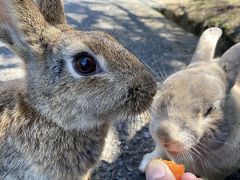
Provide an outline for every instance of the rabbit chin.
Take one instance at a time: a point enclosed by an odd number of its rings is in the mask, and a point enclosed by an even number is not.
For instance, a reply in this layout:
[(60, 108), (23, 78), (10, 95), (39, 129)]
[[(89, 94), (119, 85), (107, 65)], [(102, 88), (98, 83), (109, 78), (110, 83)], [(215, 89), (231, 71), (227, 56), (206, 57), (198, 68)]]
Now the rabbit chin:
[(101, 117), (103, 118), (97, 117), (97, 119), (94, 115), (84, 114), (79, 115), (77, 118), (66, 119), (66, 121), (61, 121), (55, 122), (61, 127), (62, 127), (67, 130), (74, 130), (72, 129), (79, 130), (88, 130), (100, 127), (103, 125), (108, 125), (108, 126), (112, 123), (113, 123), (120, 119), (119, 118), (118, 113), (112, 113), (114, 114), (109, 114), (108, 117)]
[(65, 129), (66, 130), (74, 130), (72, 129), (79, 130), (84, 130), (84, 131), (100, 127), (104, 125), (108, 126), (112, 124), (116, 123), (119, 121), (123, 121), (128, 120), (129, 117), (133, 118), (137, 116), (140, 112), (144, 112), (148, 109), (146, 108), (141, 109), (141, 111), (137, 112), (131, 111), (133, 112), (130, 112), (126, 111), (132, 108), (127, 109), (123, 108), (122, 109), (113, 111), (103, 115), (103, 113), (101, 116), (101, 113), (97, 114), (92, 113), (90, 114), (89, 112), (76, 114), (73, 115), (65, 114), (54, 113), (55, 117), (51, 119), (55, 119), (59, 120), (54, 123), (56, 123), (61, 127)]

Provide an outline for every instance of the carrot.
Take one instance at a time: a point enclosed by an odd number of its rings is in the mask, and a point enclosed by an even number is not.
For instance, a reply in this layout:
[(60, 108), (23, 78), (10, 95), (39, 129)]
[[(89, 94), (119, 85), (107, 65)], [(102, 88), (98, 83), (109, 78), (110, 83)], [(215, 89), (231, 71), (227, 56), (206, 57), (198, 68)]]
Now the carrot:
[(185, 168), (183, 164), (176, 164), (174, 161), (162, 160), (169, 168), (173, 174), (175, 176), (176, 180), (180, 180), (181, 176), (184, 174), (185, 170)]

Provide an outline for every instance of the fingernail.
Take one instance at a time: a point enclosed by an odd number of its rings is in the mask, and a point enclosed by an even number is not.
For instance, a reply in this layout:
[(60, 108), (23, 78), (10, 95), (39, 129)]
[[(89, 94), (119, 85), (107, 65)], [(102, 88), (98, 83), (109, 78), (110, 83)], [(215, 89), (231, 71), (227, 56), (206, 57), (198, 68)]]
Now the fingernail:
[(164, 177), (165, 173), (165, 170), (163, 164), (157, 163), (153, 161), (152, 162), (151, 161), (147, 167), (146, 175), (146, 179), (149, 180), (156, 180), (160, 178)]

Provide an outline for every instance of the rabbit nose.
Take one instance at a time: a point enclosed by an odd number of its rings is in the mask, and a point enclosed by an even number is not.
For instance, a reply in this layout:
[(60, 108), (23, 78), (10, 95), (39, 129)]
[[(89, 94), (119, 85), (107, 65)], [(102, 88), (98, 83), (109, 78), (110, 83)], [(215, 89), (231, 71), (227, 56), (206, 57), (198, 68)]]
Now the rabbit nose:
[(135, 98), (139, 91), (139, 86), (135, 86), (137, 87), (132, 87), (128, 89), (128, 92), (129, 96), (134, 97)]
[(171, 139), (162, 139), (161, 141), (160, 139), (161, 143), (171, 155), (176, 155), (181, 154), (184, 150), (184, 146), (181, 142)]
[(127, 85), (128, 91), (128, 96), (131, 97), (135, 98), (139, 96), (140, 96), (145, 99), (148, 97), (151, 98), (155, 96), (157, 89), (157, 83), (155, 79), (152, 75), (152, 74), (148, 72), (144, 69), (145, 70), (140, 70), (138, 74), (136, 75), (132, 75), (131, 79), (130, 77), (129, 79), (126, 85)]

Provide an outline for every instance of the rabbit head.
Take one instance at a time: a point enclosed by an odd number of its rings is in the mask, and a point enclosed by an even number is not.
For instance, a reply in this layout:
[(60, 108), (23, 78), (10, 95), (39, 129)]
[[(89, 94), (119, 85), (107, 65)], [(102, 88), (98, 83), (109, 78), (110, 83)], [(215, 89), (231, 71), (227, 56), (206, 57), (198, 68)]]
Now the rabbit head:
[(142, 63), (120, 43), (107, 33), (94, 31), (85, 32), (73, 29), (66, 22), (62, 0), (46, 1), (45, 0), (33, 2), (32, 0), (4, 0), (0, 2), (0, 40), (9, 45), (19, 56), (25, 62), (26, 76), (26, 81), (24, 91), (26, 95), (28, 104), (40, 114), (45, 117), (52, 120), (64, 129), (81, 129), (85, 130), (116, 119), (125, 114), (134, 114), (143, 112), (149, 107), (155, 94), (156, 88), (156, 83), (154, 79)]
[(208, 28), (201, 36), (196, 51), (189, 66), (182, 70), (170, 76), (162, 83), (161, 88), (157, 94), (156, 98), (153, 105), (155, 110), (151, 115), (153, 120), (150, 127), (153, 138), (160, 144), (170, 157), (177, 161), (186, 160), (189, 153), (194, 156), (191, 150), (201, 151), (201, 145), (207, 146), (209, 149), (213, 150), (224, 144), (216, 142), (223, 142), (228, 138), (230, 129), (228, 121), (224, 115), (226, 110), (226, 100), (236, 80), (240, 66), (240, 44), (237, 44), (229, 49), (220, 59), (213, 59), (214, 52), (217, 42), (221, 35), (221, 30), (217, 28)]

